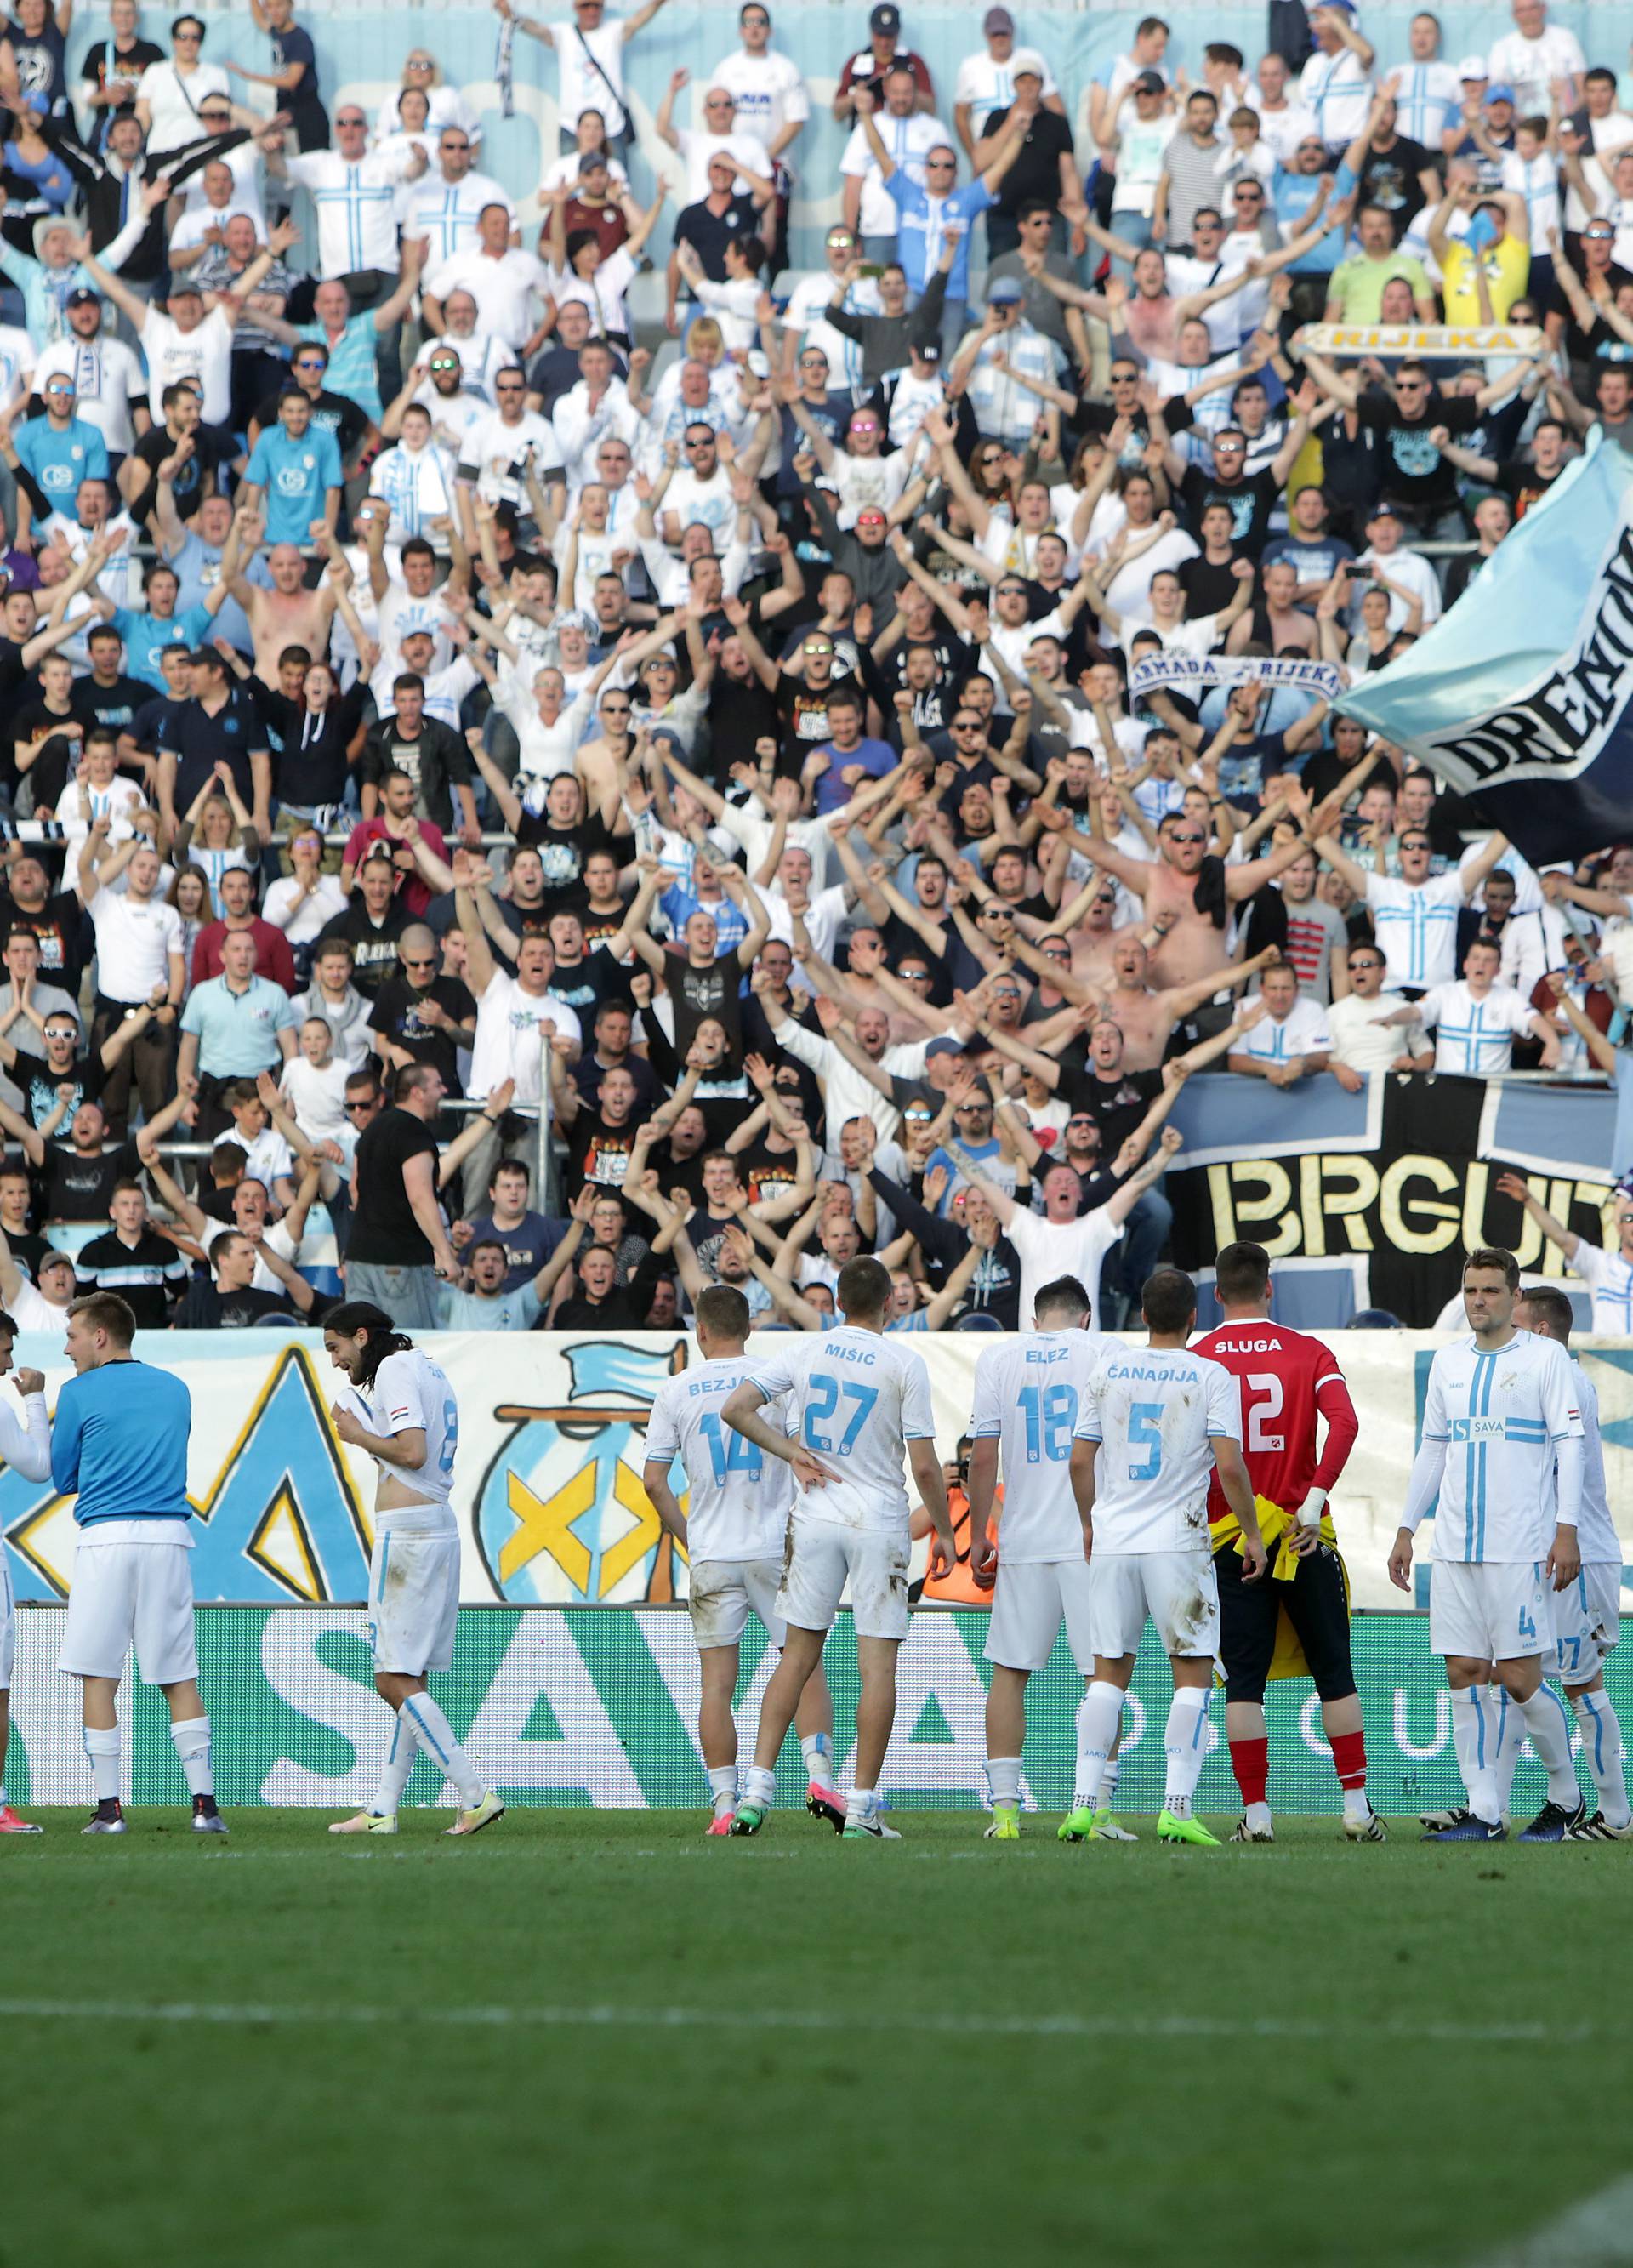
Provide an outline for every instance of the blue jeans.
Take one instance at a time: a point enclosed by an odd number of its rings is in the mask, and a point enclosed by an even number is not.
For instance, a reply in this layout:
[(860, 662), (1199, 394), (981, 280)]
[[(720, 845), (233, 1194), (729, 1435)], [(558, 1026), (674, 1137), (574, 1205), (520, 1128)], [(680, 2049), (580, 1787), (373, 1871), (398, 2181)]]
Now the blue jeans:
[(1618, 1180), (1633, 1171), (1633, 1054), (1624, 1049), (1618, 1053), (1615, 1076), (1617, 1106), (1609, 1170)]
[(344, 1297), (349, 1300), (368, 1300), (383, 1310), (399, 1330), (433, 1329), (439, 1328), (438, 1280), (432, 1266), (397, 1266), (357, 1261), (346, 1263)]
[[(1118, 210), (1114, 206), (1109, 225), (1110, 232), (1140, 250), (1151, 244), (1151, 222), (1148, 215), (1130, 210)], [(1111, 272), (1126, 284), (1132, 280), (1132, 263), (1114, 255)]]

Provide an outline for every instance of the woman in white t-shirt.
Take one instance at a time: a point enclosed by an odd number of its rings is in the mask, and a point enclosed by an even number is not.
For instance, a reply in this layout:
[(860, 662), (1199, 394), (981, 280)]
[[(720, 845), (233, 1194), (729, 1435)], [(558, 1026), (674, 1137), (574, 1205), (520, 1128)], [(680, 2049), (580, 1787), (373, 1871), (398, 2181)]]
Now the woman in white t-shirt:
[(548, 241), (541, 236), (540, 251), (549, 269), (549, 291), (557, 308), (568, 300), (578, 300), (590, 311), (592, 335), (604, 337), (628, 352), (632, 333), (623, 297), (638, 272), (639, 257), (664, 206), (666, 192), (660, 182), (654, 201), (622, 246), (609, 253), (603, 253), (600, 236), (592, 229), (567, 230), (565, 220), (567, 193), (559, 189), (553, 195)]
[(293, 836), (288, 844), (291, 873), (273, 882), (266, 892), (262, 909), (263, 917), (283, 932), (294, 949), (312, 945), (325, 926), (346, 910), (346, 902), (337, 878), (322, 873), (323, 838), (314, 828)]
[(173, 850), (178, 868), (191, 863), (204, 873), (210, 887), (211, 917), (221, 918), (224, 912), (220, 896), (221, 877), (232, 867), (254, 873), (260, 856), (259, 836), (232, 780), (225, 763), (218, 765), (178, 825)]

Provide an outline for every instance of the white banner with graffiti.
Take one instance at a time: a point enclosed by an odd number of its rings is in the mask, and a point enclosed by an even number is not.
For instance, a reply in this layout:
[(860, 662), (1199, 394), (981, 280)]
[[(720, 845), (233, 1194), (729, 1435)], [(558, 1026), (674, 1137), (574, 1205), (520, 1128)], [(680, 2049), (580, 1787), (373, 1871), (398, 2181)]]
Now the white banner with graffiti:
[[(570, 1334), (441, 1335), (428, 1338), (456, 1388), (461, 1417), (454, 1500), (464, 1537), (464, 1598), (472, 1604), (623, 1605), (685, 1597), (687, 1561), (662, 1533), (642, 1484), (645, 1421), (657, 1385), (695, 1357), (690, 1340), (678, 1333), (642, 1332), (622, 1337)], [(137, 1354), (178, 1372), (193, 1392), (188, 1488), (199, 1518), (192, 1566), (201, 1600), (268, 1604), (361, 1602), (366, 1595), (375, 1469), (338, 1440), (328, 1412), (341, 1384), (315, 1334), (225, 1332), (138, 1340)], [(1357, 1605), (1387, 1610), (1408, 1603), (1383, 1574), (1415, 1448), (1432, 1335), (1404, 1333), (1331, 1335), (1362, 1418), (1361, 1437), (1334, 1502)], [(11, 1469), (0, 1467), (0, 1517), (15, 1594), (21, 1600), (62, 1599), (71, 1583), (74, 1541), (71, 1504)], [(1613, 1508), (1633, 1506), (1633, 1348), (1578, 1343), (1600, 1395)], [(991, 1336), (953, 1333), (915, 1341), (931, 1366), (938, 1446), (948, 1461), (968, 1424), (975, 1364)], [(51, 1399), (68, 1373), (55, 1337), (22, 1336), (16, 1360), (45, 1369)]]

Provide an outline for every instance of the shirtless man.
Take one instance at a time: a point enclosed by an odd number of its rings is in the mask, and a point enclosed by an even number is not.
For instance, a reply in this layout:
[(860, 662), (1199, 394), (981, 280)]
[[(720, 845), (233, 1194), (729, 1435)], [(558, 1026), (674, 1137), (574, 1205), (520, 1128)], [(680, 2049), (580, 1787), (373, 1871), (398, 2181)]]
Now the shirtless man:
[[(244, 509), (237, 512), (222, 562), (221, 583), (245, 612), (254, 643), (254, 674), (269, 690), (279, 688), (279, 656), (291, 644), (304, 647), (315, 662), (327, 656), (338, 597), (335, 585), (327, 578), (316, 590), (305, 586), (305, 562), (294, 543), (276, 543), (267, 554), (272, 588), (250, 584), (242, 570), (259, 549), (265, 528), (265, 520)], [(313, 522), (313, 541), (327, 556), (331, 555), (332, 537), (326, 529), (324, 541), (319, 543)]]
[[(1274, 655), (1298, 652), (1315, 659), (1318, 634), (1313, 616), (1301, 610), (1296, 602), (1298, 585), (1297, 571), (1289, 560), (1278, 560), (1261, 567), (1262, 602), (1240, 615), (1231, 628), (1225, 650), (1231, 655), (1239, 654), (1255, 639), (1267, 643)], [(1268, 624), (1268, 640), (1263, 637)]]
[[(1141, 899), (1148, 920), (1160, 926), (1166, 915), (1170, 924), (1151, 961), (1151, 975), (1160, 987), (1189, 989), (1210, 976), (1216, 981), (1202, 991), (1195, 1005), (1218, 989), (1230, 968), (1225, 924), (1198, 910), (1195, 901), (1198, 881), (1209, 846), (1205, 828), (1182, 813), (1166, 816), (1159, 824), (1155, 859), (1136, 858), (1099, 838), (1072, 829), (1065, 837), (1072, 847)], [(1226, 909), (1239, 906), (1292, 865), (1311, 845), (1302, 832), (1276, 847), (1268, 856), (1224, 868), (1223, 888)]]
[(1156, 961), (1138, 939), (1126, 934), (1113, 950), (1113, 981), (1106, 995), (1106, 1013), (1122, 1033), (1122, 1067), (1131, 1071), (1159, 1068), (1173, 1027), (1225, 988), (1234, 991), (1281, 957), (1277, 948), (1269, 947), (1251, 960), (1229, 965), (1185, 983), (1158, 986), (1150, 982)]

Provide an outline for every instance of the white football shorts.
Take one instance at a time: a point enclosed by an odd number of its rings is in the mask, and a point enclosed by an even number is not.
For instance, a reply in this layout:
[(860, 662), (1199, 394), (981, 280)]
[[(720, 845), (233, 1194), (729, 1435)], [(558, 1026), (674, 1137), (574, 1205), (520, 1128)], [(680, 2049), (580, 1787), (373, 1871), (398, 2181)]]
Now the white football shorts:
[(0, 1692), (9, 1691), (14, 1669), (16, 1627), (14, 1599), (5, 1555), (4, 1541), (0, 1539)]
[(904, 1528), (901, 1535), (813, 1520), (796, 1511), (791, 1521), (782, 1582), (775, 1602), (775, 1612), (787, 1623), (804, 1629), (828, 1631), (832, 1625), (848, 1581), (857, 1637), (900, 1641), (907, 1636), (909, 1616), (908, 1589), (909, 1541)]
[(1571, 1687), (1589, 1684), (1619, 1638), (1622, 1569), (1620, 1563), (1596, 1563), (1582, 1566), (1577, 1580), (1564, 1591), (1549, 1593), (1549, 1604), (1557, 1653), (1557, 1675)]
[(1555, 1635), (1542, 1563), (1482, 1563), (1434, 1560), (1430, 1588), (1430, 1639), (1431, 1650), (1443, 1656), (1495, 1661), (1555, 1653)]
[(1047, 1664), (1063, 1618), (1073, 1658), (1085, 1677), (1092, 1671), (1094, 1653), (1090, 1620), (1090, 1565), (1080, 1554), (1071, 1560), (1011, 1564), (1004, 1560), (1001, 1550), (985, 1652), (987, 1660), (1014, 1670), (1038, 1671)]
[(376, 1671), (417, 1676), (448, 1668), (452, 1661), (460, 1603), (460, 1542), (457, 1534), (388, 1530), (377, 1534), (371, 1559), (368, 1641)]
[(695, 1642), (700, 1651), (733, 1646), (741, 1638), (751, 1610), (760, 1618), (773, 1645), (780, 1648), (785, 1640), (785, 1625), (776, 1607), (783, 1567), (777, 1558), (741, 1561), (704, 1560), (693, 1563), (689, 1574), (688, 1608)]
[(197, 1676), (190, 1550), (180, 1543), (97, 1543), (92, 1530), (78, 1538), (58, 1669), (67, 1675), (119, 1679), (123, 1674), (128, 1653), (134, 1645), (139, 1675), (148, 1685), (170, 1685)]
[(1089, 1626), (1094, 1653), (1108, 1658), (1136, 1653), (1148, 1615), (1169, 1657), (1203, 1658), (1217, 1656), (1219, 1636), (1219, 1612), (1217, 1580), (1211, 1559), (1205, 1551), (1160, 1551), (1120, 1554), (1095, 1551), (1089, 1563)]

